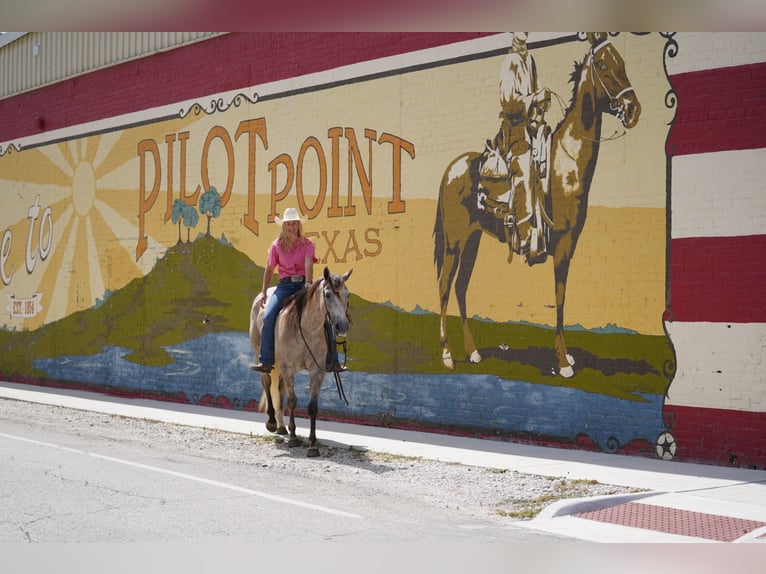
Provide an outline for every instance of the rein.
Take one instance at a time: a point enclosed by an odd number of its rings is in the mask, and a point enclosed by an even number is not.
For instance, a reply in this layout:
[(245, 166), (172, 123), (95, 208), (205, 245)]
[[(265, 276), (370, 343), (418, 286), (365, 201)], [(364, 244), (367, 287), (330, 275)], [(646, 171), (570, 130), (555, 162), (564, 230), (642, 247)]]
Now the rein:
[(623, 106), (619, 103), (619, 99), (625, 94), (634, 90), (633, 86), (629, 85), (621, 90), (618, 94), (612, 95), (599, 73), (599, 69), (597, 65), (595, 65), (595, 57), (598, 52), (611, 43), (607, 40), (590, 50), (590, 59), (592, 72), (598, 80), (610, 101), (609, 104), (611, 110), (615, 111), (615, 115), (622, 121), (625, 112)]
[[(303, 332), (301, 316), (298, 317), (298, 327), (301, 337), (308, 352), (317, 367), (318, 368), (324, 370), (324, 367), (318, 362), (307, 341)], [(339, 372), (333, 371), (334, 376), (339, 398), (343, 400), (347, 406), (350, 406), (345, 394)], [(329, 314), (325, 304), (325, 322), (330, 320)], [(344, 350), (344, 355), (346, 355), (347, 346), (345, 341), (342, 342)], [(322, 290), (322, 294), (329, 287), (323, 286)], [(328, 340), (328, 346), (330, 343)]]

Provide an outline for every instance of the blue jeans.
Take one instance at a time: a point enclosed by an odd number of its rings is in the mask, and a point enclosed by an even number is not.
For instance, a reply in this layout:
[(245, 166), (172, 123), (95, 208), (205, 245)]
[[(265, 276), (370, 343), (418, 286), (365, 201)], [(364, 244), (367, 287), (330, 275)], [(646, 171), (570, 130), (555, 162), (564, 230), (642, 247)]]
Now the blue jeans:
[(278, 284), (275, 291), (269, 298), (265, 309), (261, 337), (259, 361), (263, 364), (274, 365), (275, 361), (275, 328), (277, 317), (286, 299), (295, 293), (304, 288), (304, 282), (291, 282), (287, 281)]

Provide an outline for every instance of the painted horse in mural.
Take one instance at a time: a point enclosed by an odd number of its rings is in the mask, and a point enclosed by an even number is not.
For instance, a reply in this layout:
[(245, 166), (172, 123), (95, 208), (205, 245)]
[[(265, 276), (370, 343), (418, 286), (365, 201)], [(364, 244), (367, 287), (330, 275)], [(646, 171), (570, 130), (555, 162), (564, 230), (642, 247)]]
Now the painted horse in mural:
[[(332, 274), (325, 266), (322, 279), (316, 281), (308, 288), (300, 291), (286, 301), (278, 316), (275, 329), (275, 369), (270, 373), (260, 373), (267, 406), (267, 430), (281, 434), (289, 434), (288, 447), (301, 446), (301, 441), (296, 435), (295, 412), (297, 401), (295, 390), (295, 375), (305, 369), (309, 375), (309, 401), (307, 408), (310, 419), (310, 431), (307, 457), (319, 456), (316, 438), (316, 419), (318, 412), (318, 400), (326, 370), (325, 365), (328, 347), (324, 324), (328, 318), (338, 337), (345, 337), (349, 327), (348, 307), (349, 295), (346, 283), (353, 270), (341, 275)], [(260, 292), (251, 305), (249, 335), (256, 358), (259, 352), (264, 310)], [(285, 398), (289, 416), (289, 426), (285, 429), (284, 418)], [(275, 290), (273, 286), (267, 292), (267, 298)], [(275, 384), (271, 376), (276, 376), (279, 383)]]
[[(568, 273), (578, 240), (586, 220), (589, 192), (601, 143), (602, 115), (606, 113), (616, 117), (627, 130), (637, 125), (641, 110), (637, 96), (627, 77), (624, 61), (605, 33), (587, 33), (589, 47), (582, 61), (576, 63), (571, 79), (574, 85), (573, 95), (561, 121), (551, 133), (549, 159), (549, 188), (544, 191), (548, 225), (547, 252), (552, 255), (555, 285), (556, 319), (555, 350), (558, 373), (565, 377), (574, 376), (574, 358), (569, 354), (564, 338), (564, 308)], [(503, 242), (512, 243), (507, 226), (499, 219), (488, 214), (489, 210), (478, 199), (479, 174), (482, 153), (468, 152), (459, 156), (448, 165), (441, 180), (434, 231), (435, 253), (441, 313), (440, 332), (443, 365), (450, 369), (455, 369), (447, 334), (447, 308), (453, 282), (463, 328), (465, 352), (472, 363), (479, 363), (482, 358), (474, 343), (467, 321), (466, 295), (482, 233), (488, 233)], [(503, 118), (500, 130), (510, 120)]]

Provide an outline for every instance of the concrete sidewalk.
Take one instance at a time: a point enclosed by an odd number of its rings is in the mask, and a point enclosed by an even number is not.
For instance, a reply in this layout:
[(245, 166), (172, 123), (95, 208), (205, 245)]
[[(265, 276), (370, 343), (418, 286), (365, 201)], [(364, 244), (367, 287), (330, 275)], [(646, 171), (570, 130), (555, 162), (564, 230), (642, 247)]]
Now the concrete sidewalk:
[[(666, 461), (637, 457), (526, 445), (508, 442), (322, 421), (318, 434), (321, 442), (400, 455), (570, 479), (582, 479), (648, 490), (638, 494), (566, 500), (552, 504), (531, 521), (515, 523), (524, 527), (560, 534), (582, 540), (601, 542), (766, 542), (766, 471)], [(265, 414), (136, 399), (117, 398), (95, 393), (53, 389), (0, 382), (0, 398), (25, 401), (245, 434), (266, 435)], [(307, 434), (307, 420), (298, 419), (299, 432)]]

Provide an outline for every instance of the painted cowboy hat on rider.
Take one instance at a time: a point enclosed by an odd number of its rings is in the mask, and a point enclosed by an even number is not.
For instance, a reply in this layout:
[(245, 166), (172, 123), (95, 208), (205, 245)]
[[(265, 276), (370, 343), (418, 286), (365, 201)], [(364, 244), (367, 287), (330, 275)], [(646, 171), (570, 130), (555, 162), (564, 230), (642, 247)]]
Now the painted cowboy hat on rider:
[(283, 217), (275, 216), (275, 221), (278, 225), (282, 225), (284, 222), (293, 221), (298, 221), (302, 224), (306, 222), (306, 218), (300, 215), (297, 209), (293, 208), (286, 208), (284, 212)]

